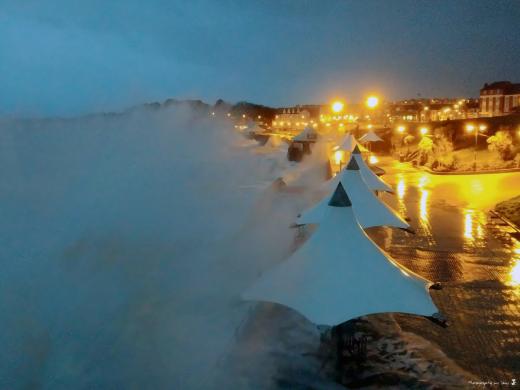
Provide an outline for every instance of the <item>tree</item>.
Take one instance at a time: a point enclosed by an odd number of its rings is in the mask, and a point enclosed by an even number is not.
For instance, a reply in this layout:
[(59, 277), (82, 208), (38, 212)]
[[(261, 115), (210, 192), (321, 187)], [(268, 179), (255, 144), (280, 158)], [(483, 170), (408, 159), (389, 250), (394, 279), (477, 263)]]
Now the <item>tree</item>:
[(406, 135), (404, 138), (404, 144), (409, 146), (415, 139), (415, 136), (411, 135)]
[(513, 143), (511, 135), (509, 131), (503, 130), (498, 130), (495, 135), (491, 136), (487, 139), (488, 146), (488, 150), (496, 152), (503, 161), (509, 161), (514, 159), (515, 155), (513, 148)]
[(438, 166), (450, 169), (454, 169), (457, 162), (455, 156), (453, 152), (454, 148), (453, 144), (448, 137), (448, 136), (443, 133), (436, 135), (435, 142), (433, 148), (434, 161), (431, 168)]
[(428, 159), (428, 158), (432, 153), (434, 145), (433, 141), (430, 137), (424, 136), (420, 141), (418, 145), (419, 157), (419, 163), (420, 165), (424, 165)]

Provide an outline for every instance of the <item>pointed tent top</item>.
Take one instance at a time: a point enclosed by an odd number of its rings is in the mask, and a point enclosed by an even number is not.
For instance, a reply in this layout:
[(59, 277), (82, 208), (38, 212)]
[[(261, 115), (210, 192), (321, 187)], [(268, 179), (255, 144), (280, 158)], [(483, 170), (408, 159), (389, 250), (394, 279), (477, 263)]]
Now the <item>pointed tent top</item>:
[(355, 145), (355, 146), (352, 152), (354, 154), (361, 154), (361, 152), (358, 146), (359, 145)]
[(386, 191), (391, 193), (393, 192), (392, 188), (379, 177), (375, 174), (362, 158), (361, 154), (357, 154), (353, 151), (353, 156), (356, 160), (360, 169), (361, 174), (368, 187), (373, 190)]
[(348, 207), (352, 206), (352, 204), (341, 182), (339, 182), (337, 187), (328, 204), (329, 206), (336, 207)]
[(339, 147), (340, 147), (340, 149), (350, 152), (351, 152), (357, 143), (357, 142), (351, 133), (348, 133), (343, 139)]
[(360, 137), (359, 141), (363, 142), (379, 142), (383, 141), (381, 137), (379, 137), (374, 131), (370, 131), (361, 137)]
[[(385, 226), (406, 229), (410, 227), (408, 223), (401, 218), (393, 209), (388, 206), (375, 195), (372, 189), (368, 187), (362, 175), (363, 172), (361, 163), (354, 157), (360, 168), (359, 170), (352, 170), (344, 169), (330, 181), (327, 184), (328, 195), (309, 209), (305, 210), (296, 220), (296, 225), (315, 224), (321, 224), (327, 214), (334, 210), (345, 209), (350, 208), (332, 207), (329, 205), (332, 195), (336, 190), (340, 182), (352, 203), (351, 207), (358, 221), (363, 228), (378, 226)], [(378, 189), (383, 187), (379, 186)]]
[[(438, 311), (429, 294), (430, 282), (397, 263), (378, 247), (365, 233), (357, 221), (353, 204), (352, 208), (329, 207), (321, 225), (306, 242), (286, 260), (266, 272), (248, 289), (241, 296), (247, 300), (274, 302), (296, 310), (317, 325), (335, 326), (353, 318), (374, 313), (405, 313), (429, 316)], [(349, 174), (356, 175), (355, 171), (345, 171)]]
[(310, 140), (315, 141), (317, 138), (317, 134), (316, 130), (312, 127), (308, 126), (304, 128), (302, 132), (301, 132), (293, 138), (293, 141), (308, 141)]
[(347, 170), (358, 170), (360, 169), (358, 164), (354, 158), (351, 158), (347, 166), (346, 167)]

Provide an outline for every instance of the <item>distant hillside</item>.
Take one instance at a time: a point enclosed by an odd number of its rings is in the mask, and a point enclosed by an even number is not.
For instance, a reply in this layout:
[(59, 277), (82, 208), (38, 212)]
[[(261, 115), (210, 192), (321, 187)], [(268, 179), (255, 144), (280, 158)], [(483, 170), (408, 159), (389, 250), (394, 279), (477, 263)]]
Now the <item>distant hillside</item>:
[(233, 117), (237, 118), (243, 115), (249, 118), (256, 118), (259, 116), (268, 122), (274, 118), (276, 109), (271, 107), (243, 101), (234, 104), (227, 102), (222, 99), (217, 100), (213, 106), (200, 100), (180, 100), (171, 98), (173, 99), (168, 99), (162, 103), (156, 102), (148, 103), (130, 108), (128, 111), (145, 108), (145, 109), (158, 110), (165, 107), (177, 106), (181, 106), (185, 105), (191, 107), (193, 110), (202, 114), (207, 114), (214, 112), (224, 114), (230, 113)]
[(213, 112), (223, 115), (230, 113), (234, 118), (238, 118), (244, 115), (249, 118), (256, 118), (260, 116), (266, 121), (271, 121), (274, 117), (276, 109), (271, 107), (261, 105), (243, 101), (234, 104), (227, 102), (222, 99), (218, 99), (213, 106), (199, 99), (179, 99), (171, 98), (161, 102), (153, 102), (136, 105), (119, 112), (100, 112), (74, 117), (19, 118), (0, 118), (0, 123), (27, 122), (52, 122), (73, 121), (79, 119), (93, 119), (97, 117), (116, 117), (137, 111), (144, 110), (154, 111), (176, 106), (181, 107), (189, 107), (196, 113), (203, 115), (208, 115)]
[(245, 114), (248, 117), (252, 118), (256, 118), (259, 116), (264, 119), (264, 121), (270, 122), (274, 118), (276, 110), (275, 108), (270, 107), (247, 102), (239, 102), (232, 106), (231, 111), (231, 116), (238, 117)]

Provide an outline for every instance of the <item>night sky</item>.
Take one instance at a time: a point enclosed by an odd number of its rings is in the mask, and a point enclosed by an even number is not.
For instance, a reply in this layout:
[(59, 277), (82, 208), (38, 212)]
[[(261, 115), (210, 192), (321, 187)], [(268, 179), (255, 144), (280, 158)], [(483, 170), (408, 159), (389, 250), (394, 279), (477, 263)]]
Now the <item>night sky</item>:
[(160, 101), (170, 97), (197, 98), (212, 102), (219, 98), (231, 101), (246, 100), (275, 106), (328, 101), (337, 95), (352, 101), (360, 100), (368, 93), (378, 93), (388, 99), (424, 96), (478, 96), (478, 90), (485, 81), (506, 80), (520, 82), (520, 1), (454, 1), (359, 1), (323, 0), (317, 1), (173, 0), (88, 0), (0, 0), (0, 115), (72, 115), (90, 112), (116, 110), (147, 101)]

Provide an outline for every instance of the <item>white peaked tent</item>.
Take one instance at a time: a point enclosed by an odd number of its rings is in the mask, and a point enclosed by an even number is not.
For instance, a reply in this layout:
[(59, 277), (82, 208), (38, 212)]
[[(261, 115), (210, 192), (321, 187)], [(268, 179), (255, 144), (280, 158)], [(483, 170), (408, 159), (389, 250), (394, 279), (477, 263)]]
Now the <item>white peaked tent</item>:
[(292, 256), (268, 272), (241, 296), (246, 300), (265, 301), (278, 303), (298, 311), (315, 324), (335, 326), (353, 318), (374, 313), (396, 312), (430, 316), (438, 311), (431, 299), (428, 290), (431, 283), (399, 265), (376, 246), (361, 228), (352, 210), (351, 203), (344, 189), (340, 183), (330, 201), (327, 213), (318, 229), (305, 244), (300, 247)]
[(354, 137), (351, 133), (348, 133), (344, 138), (341, 143), (339, 147), (339, 149), (344, 150), (350, 152), (352, 152), (357, 144), (357, 142)]
[[(374, 193), (367, 186), (360, 173), (360, 169), (355, 159), (352, 157), (347, 167), (343, 170), (333, 179), (335, 187), (341, 182), (347, 194), (353, 203), (352, 207), (355, 215), (360, 225), (364, 228), (379, 226), (387, 226), (408, 229), (411, 227), (401, 217), (376, 197)], [(327, 212), (330, 196), (327, 196), (311, 208), (304, 212), (297, 218), (296, 225), (312, 224), (321, 223)]]
[[(384, 191), (392, 193), (394, 192), (392, 188), (372, 171), (368, 166), (363, 159), (359, 148), (355, 147), (352, 153), (352, 156), (356, 161), (359, 167), (363, 179), (367, 185), (371, 190), (378, 191)], [(338, 183), (334, 183), (334, 187), (335, 185)]]
[(305, 129), (293, 138), (293, 141), (315, 141), (317, 138), (317, 133), (315, 129), (309, 126), (308, 126), (304, 128)]
[(360, 137), (359, 141), (363, 143), (366, 142), (381, 142), (383, 141), (375, 132), (371, 131), (369, 131), (361, 137)]
[(338, 149), (346, 151), (351, 153), (355, 148), (357, 146), (363, 151), (367, 151), (364, 147), (357, 142), (354, 136), (350, 133), (348, 133), (343, 139), (340, 144), (338, 148)]

